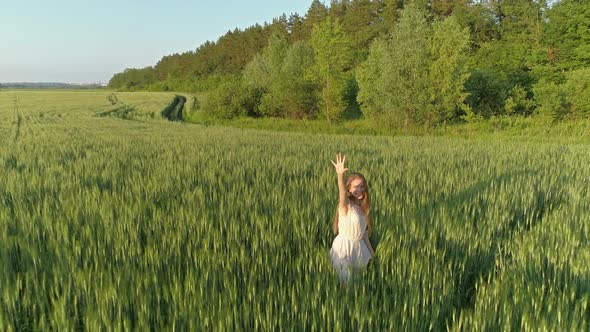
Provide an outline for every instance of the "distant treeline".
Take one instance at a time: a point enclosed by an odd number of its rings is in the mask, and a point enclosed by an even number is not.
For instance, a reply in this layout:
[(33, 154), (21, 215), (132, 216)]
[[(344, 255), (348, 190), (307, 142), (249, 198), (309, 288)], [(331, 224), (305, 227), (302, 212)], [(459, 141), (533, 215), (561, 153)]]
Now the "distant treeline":
[(96, 89), (105, 88), (100, 84), (72, 84), (68, 83), (46, 82), (37, 83), (23, 82), (19, 82), (17, 83), (0, 83), (0, 89)]
[(210, 93), (202, 110), (214, 116), (228, 118), (239, 116), (263, 117), (322, 118), (332, 121), (347, 117), (365, 116), (391, 126), (434, 125), (459, 121), (478, 121), (495, 116), (543, 116), (555, 120), (590, 117), (590, 1), (568, 0), (334, 0), (328, 5), (314, 0), (305, 15), (282, 15), (271, 22), (241, 30), (229, 31), (216, 42), (206, 42), (194, 51), (166, 56), (154, 66), (141, 69), (128, 69), (112, 78), (108, 87), (124, 90), (143, 90), (206, 91)]

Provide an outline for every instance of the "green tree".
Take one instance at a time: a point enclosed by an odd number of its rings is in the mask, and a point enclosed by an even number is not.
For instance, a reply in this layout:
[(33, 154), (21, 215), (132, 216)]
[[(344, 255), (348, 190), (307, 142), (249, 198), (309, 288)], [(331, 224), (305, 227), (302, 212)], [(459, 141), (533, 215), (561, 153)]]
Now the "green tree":
[(400, 20), (393, 30), (389, 34), (375, 42), (372, 46), (367, 60), (360, 67), (357, 73), (357, 79), (359, 83), (359, 93), (358, 98), (363, 111), (366, 115), (383, 121), (390, 126), (407, 126), (411, 123), (422, 123), (426, 117), (425, 113), (429, 112), (430, 94), (428, 76), (428, 69), (430, 65), (429, 42), (431, 30), (425, 18), (424, 11), (414, 4), (408, 4), (400, 13)]
[(498, 73), (493, 71), (476, 69), (472, 71), (470, 76), (465, 84), (465, 88), (468, 94), (466, 101), (473, 113), (478, 116), (488, 118), (494, 115), (498, 115), (503, 113), (505, 101), (509, 89), (507, 81)]
[(581, 69), (574, 70), (566, 74), (567, 80), (564, 86), (564, 91), (566, 91), (566, 97), (568, 102), (571, 106), (571, 111), (576, 117), (587, 118), (590, 116), (590, 68), (583, 68)]
[[(196, 50), (164, 56), (154, 67), (156, 81), (144, 88), (154, 88), (164, 90), (183, 90), (188, 91), (210, 89), (216, 87), (225, 79), (238, 76), (247, 63), (251, 61), (255, 54), (259, 53), (267, 43), (271, 31), (285, 30), (282, 17), (269, 24), (262, 25), (256, 24), (243, 30), (235, 29), (229, 31), (215, 42), (208, 41), (199, 46)], [(130, 80), (121, 77), (136, 75), (132, 72), (124, 72), (117, 79)]]
[(444, 18), (449, 17), (454, 14), (456, 10), (460, 7), (464, 6), (469, 2), (466, 0), (431, 0), (430, 6), (433, 13), (436, 18)]
[(538, 116), (556, 121), (562, 120), (570, 113), (571, 107), (566, 98), (566, 92), (562, 86), (544, 78), (542, 79), (533, 86), (533, 90), (537, 107), (536, 110)]
[(287, 26), (287, 30), (289, 34), (289, 41), (292, 43), (299, 41), (303, 41), (305, 38), (303, 31), (303, 26), (304, 18), (299, 15), (295, 13), (289, 16)]
[(313, 50), (302, 43), (296, 43), (290, 47), (282, 34), (274, 34), (270, 39), (267, 47), (249, 63), (244, 71), (244, 79), (250, 88), (258, 90), (261, 94), (260, 104), (258, 108), (262, 116), (289, 117), (299, 118), (313, 116), (317, 109), (317, 101), (315, 95), (315, 84), (305, 75), (313, 63)]
[(516, 84), (509, 93), (505, 103), (505, 114), (510, 115), (522, 115), (526, 116), (531, 114), (533, 112), (535, 105), (533, 100), (528, 97), (528, 92), (522, 87)]
[(539, 52), (543, 51), (541, 42), (543, 21), (542, 16), (544, 6), (542, 2), (530, 0), (497, 0), (494, 9), (494, 13), (498, 26), (498, 37), (482, 45), (473, 59), (473, 67), (480, 69), (497, 73), (508, 83), (508, 91), (514, 86), (519, 85), (528, 90), (537, 80), (533, 71), (538, 61)]
[(359, 86), (357, 98), (361, 106), (362, 112), (366, 117), (375, 119), (386, 118), (401, 117), (400, 109), (392, 109), (388, 107), (389, 103), (384, 100), (390, 96), (390, 91), (391, 86), (387, 84), (387, 80), (388, 74), (384, 74), (385, 64), (389, 61), (388, 44), (387, 38), (380, 38), (372, 44), (367, 60), (358, 67), (356, 72), (356, 76)]
[(556, 2), (547, 12), (547, 23), (544, 30), (544, 40), (546, 47), (545, 67), (543, 69), (543, 73), (558, 83), (564, 82), (565, 78), (564, 73), (573, 69), (577, 69), (590, 66), (590, 1), (566, 0), (562, 0)]
[(432, 61), (430, 65), (428, 76), (429, 80), (430, 101), (433, 113), (432, 112), (433, 119), (426, 120), (429, 122), (440, 123), (455, 118), (468, 108), (465, 102), (467, 95), (464, 89), (464, 85), (469, 75), (465, 63), (466, 52), (469, 44), (469, 33), (467, 29), (461, 28), (456, 19), (451, 16), (443, 21), (439, 21), (434, 23), (432, 38), (430, 42), (430, 53)]
[(313, 0), (308, 10), (305, 15), (305, 18), (302, 25), (302, 34), (305, 40), (309, 40), (313, 31), (314, 27), (324, 21), (328, 14), (328, 10), (322, 2), (318, 0)]
[(350, 77), (349, 73), (352, 60), (352, 56), (351, 43), (348, 37), (344, 32), (340, 24), (329, 17), (314, 28), (312, 34), (311, 43), (314, 50), (315, 60), (313, 68), (313, 75), (319, 86), (321, 91), (321, 98), (326, 118), (330, 122), (340, 118), (346, 107), (344, 100), (344, 94), (347, 82)]
[(565, 74), (566, 80), (564, 84), (557, 84), (550, 80), (546, 79), (542, 80), (534, 86), (535, 98), (538, 105), (538, 113), (542, 116), (550, 117), (554, 120), (587, 118), (590, 117), (590, 68), (584, 68), (571, 71)]
[(287, 116), (291, 118), (305, 118), (314, 117), (318, 109), (317, 87), (315, 83), (307, 74), (312, 67), (314, 62), (314, 56), (313, 49), (308, 46), (305, 43), (299, 42), (291, 46), (287, 52), (281, 68), (281, 74), (278, 81), (279, 89), (282, 95), (283, 107)]
[(146, 89), (157, 81), (154, 68), (150, 66), (141, 69), (129, 68), (124, 70), (124, 72), (116, 74), (111, 79), (108, 84), (109, 88), (115, 89), (128, 90), (132, 91)]
[(376, 1), (366, 0), (352, 1), (348, 4), (340, 22), (344, 31), (350, 38), (352, 49), (355, 50), (355, 64), (365, 60), (368, 54), (368, 50), (371, 43), (377, 36), (382, 27), (380, 23), (379, 12), (380, 3)]
[(217, 118), (229, 119), (241, 116), (248, 116), (252, 117), (259, 116), (258, 107), (260, 99), (260, 91), (256, 90), (244, 83), (242, 79), (238, 78), (234, 78), (224, 82), (211, 92), (208, 97), (203, 108), (204, 113)]
[(267, 46), (260, 54), (256, 55), (252, 61), (247, 65), (244, 71), (244, 78), (247, 84), (252, 88), (260, 90), (262, 94), (261, 103), (259, 107), (260, 111), (263, 116), (284, 116), (283, 111), (283, 103), (281, 99), (281, 91), (280, 86), (281, 76), (281, 68), (289, 47), (286, 39), (282, 34), (276, 33), (271, 36)]
[[(469, 65), (473, 74), (466, 85), (466, 89), (469, 94), (468, 101), (474, 113), (487, 117), (523, 108), (514, 106), (515, 98), (520, 95), (522, 88), (526, 93), (523, 102), (532, 98), (532, 87), (540, 78), (538, 71), (540, 59), (545, 52), (542, 42), (543, 14), (546, 10), (546, 3), (542, 0), (494, 0), (489, 2), (483, 7), (486, 11), (481, 12), (487, 16), (491, 14), (496, 27), (495, 31), (489, 28), (490, 34), (475, 34), (478, 41)], [(511, 98), (507, 109), (505, 106), (506, 98)], [(524, 112), (516, 112), (524, 115), (530, 114), (531, 110)], [(481, 39), (487, 35), (491, 38), (487, 40)]]
[(499, 35), (500, 33), (494, 7), (487, 2), (477, 1), (466, 1), (456, 5), (453, 11), (453, 15), (457, 20), (460, 25), (469, 28), (471, 40), (470, 49), (472, 52), (476, 51), (484, 44), (493, 40), (499, 39)]
[(330, 6), (328, 10), (329, 16), (333, 18), (332, 19), (336, 20), (341, 19), (345, 14), (348, 6), (350, 5), (351, 1), (349, 0), (331, 0), (330, 2)]
[(380, 3), (379, 13), (380, 19), (382, 23), (382, 30), (386, 33), (390, 32), (394, 27), (397, 23), (399, 18), (399, 11), (402, 6), (403, 2), (402, 0), (381, 0)]

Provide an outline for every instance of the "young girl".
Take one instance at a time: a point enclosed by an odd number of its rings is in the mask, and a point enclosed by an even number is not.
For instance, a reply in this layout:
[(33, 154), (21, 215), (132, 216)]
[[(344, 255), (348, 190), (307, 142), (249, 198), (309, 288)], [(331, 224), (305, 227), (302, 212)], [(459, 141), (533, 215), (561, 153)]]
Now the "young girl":
[(334, 235), (337, 235), (333, 242), (330, 254), (331, 262), (338, 272), (340, 280), (344, 282), (349, 281), (351, 274), (351, 270), (354, 268), (358, 269), (366, 267), (369, 261), (375, 254), (369, 239), (369, 234), (371, 227), (369, 215), (370, 205), (370, 201), (367, 183), (363, 175), (356, 173), (350, 175), (344, 181), (344, 174), (348, 169), (344, 167), (345, 157), (338, 154), (335, 162), (332, 161), (336, 171), (338, 179), (339, 195), (339, 200), (336, 217), (333, 226)]

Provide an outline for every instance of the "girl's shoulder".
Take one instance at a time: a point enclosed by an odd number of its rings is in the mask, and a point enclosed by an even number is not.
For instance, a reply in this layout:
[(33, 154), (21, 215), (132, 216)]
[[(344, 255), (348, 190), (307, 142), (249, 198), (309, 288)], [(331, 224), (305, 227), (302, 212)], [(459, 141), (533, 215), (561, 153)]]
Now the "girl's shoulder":
[(343, 207), (338, 207), (338, 212), (340, 217), (346, 217), (352, 213), (358, 214), (362, 214), (364, 215), (363, 209), (350, 201), (348, 201), (346, 207), (346, 209), (341, 208)]
[(350, 210), (350, 206), (346, 206), (346, 208), (339, 206), (338, 207), (338, 213), (339, 217), (346, 217), (348, 214)]
[(352, 210), (359, 213), (364, 213), (361, 207), (352, 202), (349, 202), (348, 209), (350, 211)]

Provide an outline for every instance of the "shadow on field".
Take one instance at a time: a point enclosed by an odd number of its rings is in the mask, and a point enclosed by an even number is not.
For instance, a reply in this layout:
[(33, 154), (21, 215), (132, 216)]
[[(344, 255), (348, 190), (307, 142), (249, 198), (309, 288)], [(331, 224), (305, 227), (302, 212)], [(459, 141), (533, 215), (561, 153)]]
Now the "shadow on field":
[(12, 170), (16, 171), (20, 173), (21, 172), (25, 169), (25, 165), (18, 161), (17, 157), (13, 154), (9, 155), (4, 161), (4, 167), (5, 171), (9, 171)]
[[(439, 326), (443, 327), (450, 323), (453, 309), (460, 311), (467, 309), (474, 309), (477, 296), (477, 283), (481, 281), (493, 280), (496, 267), (496, 261), (511, 262), (512, 258), (506, 247), (507, 241), (517, 233), (527, 232), (539, 224), (556, 209), (566, 202), (566, 193), (558, 188), (544, 188), (539, 184), (533, 186), (532, 199), (523, 203), (514, 202), (505, 207), (504, 218), (491, 226), (489, 218), (498, 218), (493, 213), (499, 203), (486, 200), (486, 193), (493, 185), (497, 188), (510, 188), (517, 185), (521, 179), (538, 176), (539, 171), (521, 171), (502, 174), (484, 181), (478, 182), (467, 189), (450, 196), (434, 198), (429, 205), (418, 206), (414, 212), (416, 220), (427, 221), (436, 220), (442, 208), (451, 212), (455, 224), (448, 231), (475, 232), (483, 235), (484, 241), (476, 245), (447, 237), (442, 226), (434, 225), (434, 231), (438, 231), (436, 238), (436, 249), (444, 254), (444, 262), (450, 262), (459, 271), (454, 278), (455, 291), (451, 298), (452, 304), (448, 312), (440, 317)], [(509, 194), (514, 190), (507, 190)], [(461, 238), (469, 238), (468, 235)]]
[(506, 284), (505, 288), (500, 292), (501, 296), (497, 301), (509, 307), (512, 311), (510, 319), (512, 330), (519, 330), (522, 326), (522, 320), (526, 319), (523, 314), (527, 299), (541, 296), (543, 300), (539, 304), (537, 308), (537, 314), (541, 317), (555, 316), (555, 311), (565, 313), (561, 318), (562, 330), (588, 330), (582, 324), (582, 317), (590, 317), (590, 306), (586, 306), (590, 292), (590, 279), (588, 275), (580, 275), (567, 263), (557, 265), (549, 261), (546, 256), (542, 258), (515, 270)]

